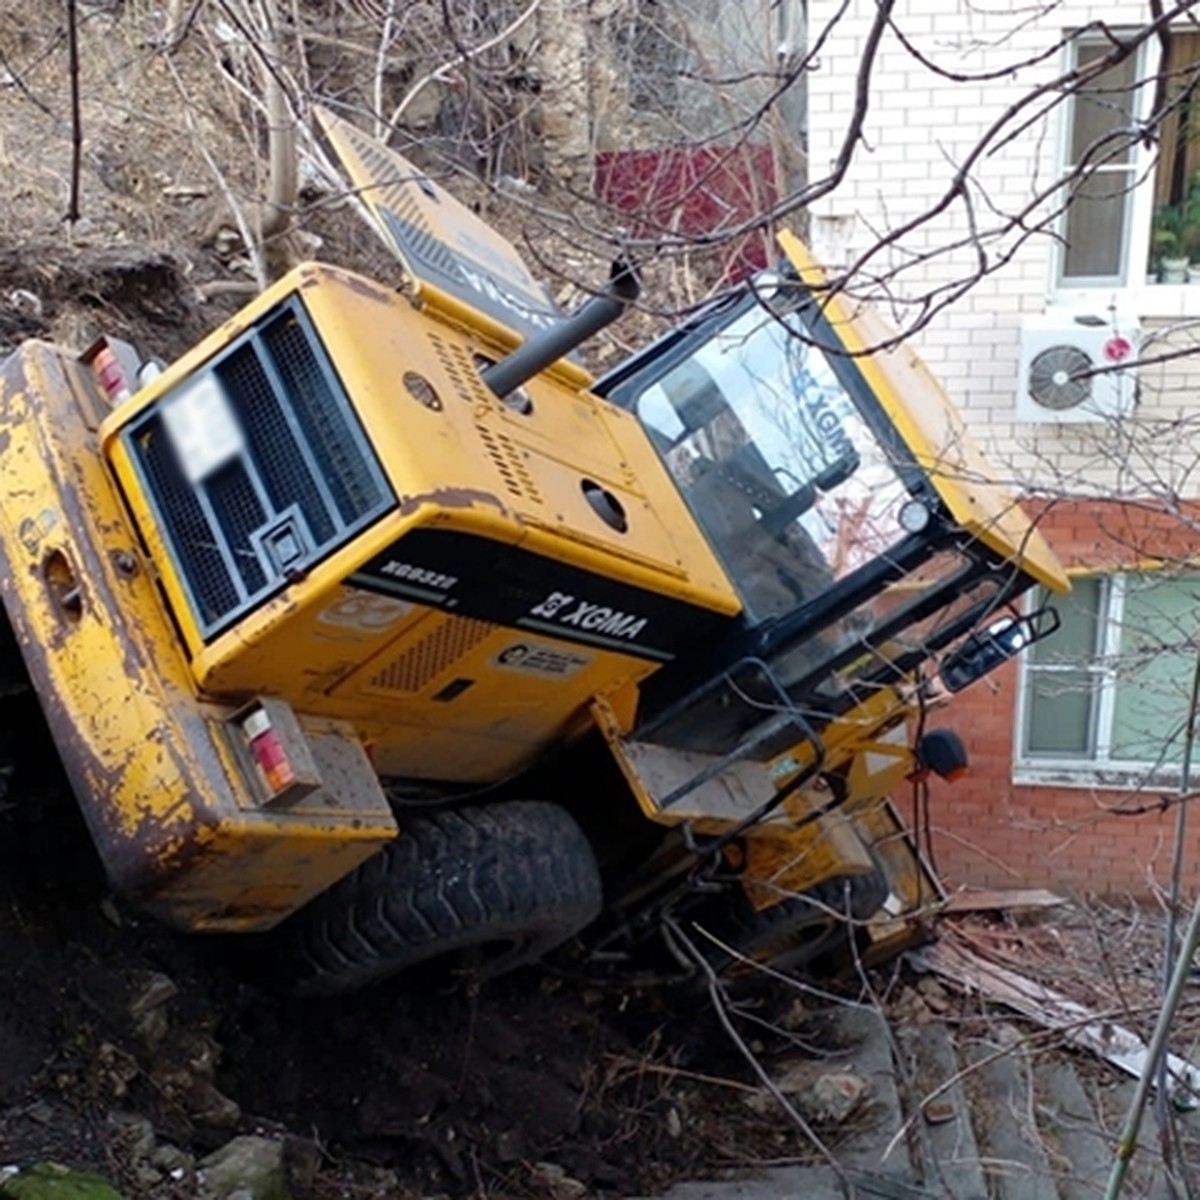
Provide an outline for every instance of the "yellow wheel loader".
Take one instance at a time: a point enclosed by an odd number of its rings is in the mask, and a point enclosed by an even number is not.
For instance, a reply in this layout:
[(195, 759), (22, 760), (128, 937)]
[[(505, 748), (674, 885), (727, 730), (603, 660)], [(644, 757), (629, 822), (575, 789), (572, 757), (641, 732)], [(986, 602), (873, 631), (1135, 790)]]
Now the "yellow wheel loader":
[(341, 991), (450, 954), (493, 974), (534, 958), (588, 927), (596, 957), (627, 956), (666, 929), (675, 954), (733, 978), (760, 963), (807, 970), (850, 943), (868, 960), (907, 943), (911, 920), (938, 892), (888, 799), (916, 772), (962, 765), (952, 737), (924, 730), (927, 709), (1051, 630), (1053, 612), (1019, 613), (1013, 602), (1033, 585), (1066, 588), (1056, 559), (992, 476), (939, 387), (906, 349), (866, 351), (889, 336), (870, 314), (831, 294), (797, 239), (782, 236), (782, 268), (731, 292), (598, 381), (571, 357), (579, 343), (621, 312), (637, 288), (626, 267), (572, 317), (561, 316), (513, 248), (423, 173), (338, 119), (321, 117), (332, 148), (405, 266), (400, 291), (326, 264), (301, 265), (161, 374), (145, 369), (125, 345), (103, 341), (78, 358), (46, 343), (27, 342), (0, 367), (0, 586), (12, 636), (113, 885), (146, 911), (186, 931), (263, 931), (282, 924), (305, 992)]

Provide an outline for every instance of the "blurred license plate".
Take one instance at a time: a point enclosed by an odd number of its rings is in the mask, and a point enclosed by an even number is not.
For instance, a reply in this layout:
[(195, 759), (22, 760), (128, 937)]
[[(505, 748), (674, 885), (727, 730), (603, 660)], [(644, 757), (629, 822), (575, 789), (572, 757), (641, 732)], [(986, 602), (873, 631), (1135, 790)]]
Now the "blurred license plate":
[(208, 374), (184, 385), (181, 390), (164, 402), (161, 413), (166, 433), (188, 482), (195, 485), (242, 453), (245, 447), (244, 433), (224, 390), (215, 376)]

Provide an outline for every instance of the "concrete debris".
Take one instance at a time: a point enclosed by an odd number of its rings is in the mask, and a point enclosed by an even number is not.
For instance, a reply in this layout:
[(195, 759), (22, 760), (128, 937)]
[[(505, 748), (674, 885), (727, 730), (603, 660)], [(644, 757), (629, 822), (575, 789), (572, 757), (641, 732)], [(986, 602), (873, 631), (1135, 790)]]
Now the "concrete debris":
[(870, 1085), (860, 1076), (847, 1072), (830, 1072), (819, 1077), (813, 1087), (811, 1096), (814, 1116), (821, 1121), (839, 1123), (846, 1121), (864, 1105), (871, 1093)]
[(291, 1200), (285, 1181), (282, 1142), (267, 1138), (247, 1135), (237, 1137), (201, 1161), (198, 1172), (198, 1178), (205, 1196), (217, 1200), (232, 1200), (240, 1195), (240, 1200)]

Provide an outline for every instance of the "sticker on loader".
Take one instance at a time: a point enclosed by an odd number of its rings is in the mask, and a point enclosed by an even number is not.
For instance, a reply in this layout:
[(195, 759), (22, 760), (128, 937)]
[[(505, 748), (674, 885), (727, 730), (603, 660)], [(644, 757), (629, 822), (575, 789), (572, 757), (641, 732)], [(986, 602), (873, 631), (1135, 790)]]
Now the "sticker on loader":
[(542, 644), (531, 642), (517, 642), (509, 645), (492, 660), (492, 665), (504, 669), (557, 678), (568, 678), (592, 661), (591, 657)]

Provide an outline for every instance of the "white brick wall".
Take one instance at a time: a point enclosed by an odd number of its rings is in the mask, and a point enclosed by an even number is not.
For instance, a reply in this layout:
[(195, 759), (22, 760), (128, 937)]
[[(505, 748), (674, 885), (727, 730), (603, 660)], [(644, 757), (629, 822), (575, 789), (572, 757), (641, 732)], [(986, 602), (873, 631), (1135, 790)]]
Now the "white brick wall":
[[(1020, 66), (1093, 18), (1133, 28), (1145, 19), (1145, 5), (1124, 0), (1101, 4), (1085, 0), (1040, 9), (1018, 0), (999, 0), (982, 7), (965, 0), (908, 0), (896, 8), (896, 23), (915, 47), (945, 70), (964, 75), (999, 73), (996, 79), (955, 82), (940, 77), (909, 54), (892, 32), (885, 33), (872, 79), (871, 110), (849, 174), (836, 190), (812, 204), (810, 237), (817, 257), (841, 266), (874, 244), (876, 233), (893, 231), (924, 212), (945, 193), (956, 169), (991, 122), (1064, 67), (1061, 53), (1040, 64)], [(1137, 416), (1120, 428), (1017, 425), (1014, 412), (1020, 315), (1044, 311), (1051, 277), (1052, 240), (1041, 234), (1020, 248), (1011, 262), (984, 278), (917, 335), (917, 345), (956, 398), (988, 453), (1021, 483), (1050, 487), (1063, 482), (1102, 493), (1180, 485), (1190, 495), (1200, 495), (1200, 471), (1193, 470), (1192, 438), (1182, 436), (1180, 422), (1200, 397), (1200, 326), (1163, 337), (1162, 346), (1196, 346), (1198, 356), (1143, 369)], [(852, 110), (855, 72), (875, 8), (870, 0), (852, 0), (809, 77), (810, 160), (814, 178), (834, 162)], [(1003, 147), (978, 162), (970, 178), (980, 223), (996, 220), (983, 199), (1005, 213), (1016, 212), (1055, 175), (1060, 113), (1052, 110)], [(903, 267), (887, 285), (893, 297), (913, 299), (973, 271), (972, 250), (942, 251), (968, 231), (964, 208), (957, 202), (946, 213), (906, 234), (900, 248), (871, 261), (866, 274)], [(810, 37), (816, 37), (838, 10), (835, 0), (810, 0)], [(1153, 462), (1133, 470), (1120, 466), (1122, 454)], [(1148, 328), (1163, 328), (1150, 311), (1138, 313)], [(1194, 307), (1185, 296), (1180, 311), (1200, 311), (1199, 284)], [(854, 218), (840, 223), (838, 241), (828, 218)], [(913, 256), (934, 252), (933, 258), (913, 266)], [(1143, 440), (1151, 451), (1137, 453)]]

